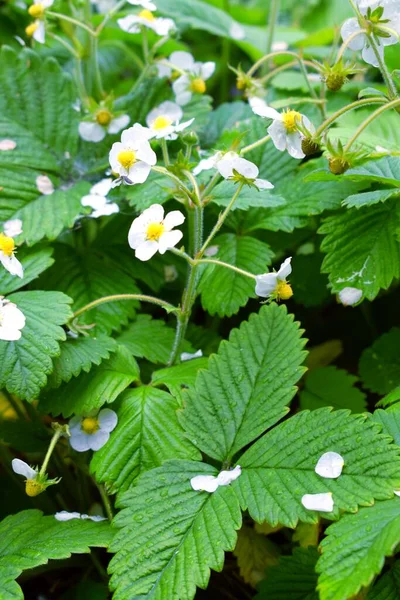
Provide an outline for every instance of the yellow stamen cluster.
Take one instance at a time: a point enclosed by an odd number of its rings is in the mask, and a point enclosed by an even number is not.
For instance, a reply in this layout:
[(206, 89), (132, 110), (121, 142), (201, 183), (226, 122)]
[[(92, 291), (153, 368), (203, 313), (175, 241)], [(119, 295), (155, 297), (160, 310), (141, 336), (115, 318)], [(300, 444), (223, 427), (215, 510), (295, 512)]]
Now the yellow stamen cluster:
[(170, 126), (172, 124), (172, 120), (164, 116), (158, 116), (154, 121), (152, 125), (152, 128), (156, 130), (161, 130), (165, 128)]
[(136, 161), (136, 155), (134, 151), (132, 150), (123, 150), (117, 155), (117, 159), (120, 164), (126, 169), (128, 170), (129, 168), (133, 166)]
[(290, 284), (285, 281), (279, 280), (276, 287), (275, 292), (276, 296), (278, 300), (286, 300), (290, 299), (293, 295), (293, 291)]
[(39, 3), (30, 6), (28, 10), (29, 15), (36, 19), (38, 18), (42, 18), (44, 14), (45, 10), (43, 4)]
[(97, 123), (103, 126), (108, 126), (112, 119), (112, 114), (106, 109), (100, 109), (96, 114), (95, 116)]
[(165, 230), (165, 225), (164, 227), (163, 223), (155, 222), (157, 223), (151, 223), (147, 228), (146, 235), (148, 240), (157, 241), (158, 241), (161, 236)]
[(288, 133), (294, 133), (297, 129), (298, 124), (300, 124), (301, 120), (301, 114), (298, 112), (290, 109), (285, 112), (283, 112), (282, 116), (282, 120), (285, 127)]
[(25, 483), (25, 490), (26, 494), (30, 497), (34, 497), (38, 495), (43, 492), (46, 488), (46, 486), (42, 483), (36, 479), (27, 479)]
[(81, 429), (87, 434), (92, 434), (96, 433), (99, 429), (100, 425), (98, 419), (94, 417), (87, 417), (82, 420), (81, 425)]
[(154, 21), (155, 19), (155, 17), (151, 11), (147, 9), (142, 9), (144, 10), (140, 11), (138, 15), (139, 17), (149, 21)]
[(204, 80), (200, 78), (196, 78), (191, 81), (190, 86), (191, 91), (195, 93), (204, 94), (206, 90), (206, 84)]
[(37, 22), (33, 22), (25, 28), (25, 32), (28, 37), (32, 37), (38, 28), (39, 27), (39, 23)]
[(13, 238), (9, 237), (7, 237), (4, 233), (0, 233), (0, 251), (7, 256), (11, 257), (15, 249), (15, 244)]

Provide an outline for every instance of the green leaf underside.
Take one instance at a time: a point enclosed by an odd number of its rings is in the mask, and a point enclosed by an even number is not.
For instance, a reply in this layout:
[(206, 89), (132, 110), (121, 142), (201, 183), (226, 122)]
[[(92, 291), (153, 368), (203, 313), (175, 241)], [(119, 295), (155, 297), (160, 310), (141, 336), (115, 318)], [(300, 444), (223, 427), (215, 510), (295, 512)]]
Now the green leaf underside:
[(110, 353), (116, 350), (117, 344), (115, 340), (105, 335), (100, 334), (96, 337), (83, 336), (76, 338), (70, 338), (60, 345), (61, 354), (53, 360), (53, 371), (49, 376), (47, 384), (47, 388), (55, 388), (60, 386), (62, 382), (69, 382), (73, 377), (77, 377), (82, 371), (89, 372), (93, 365), (99, 365), (103, 360), (110, 358)]
[(178, 399), (181, 406), (185, 403), (182, 397), (182, 392), (185, 388), (194, 386), (199, 369), (203, 369), (207, 368), (209, 358), (203, 357), (195, 359), (189, 360), (177, 365), (154, 371), (152, 375), (152, 385), (156, 386), (165, 385), (173, 396)]
[(129, 489), (135, 479), (143, 472), (162, 465), (166, 460), (175, 458), (179, 459), (200, 460), (202, 456), (185, 437), (182, 429), (178, 422), (176, 411), (179, 407), (178, 402), (166, 392), (148, 387), (141, 387), (134, 390), (127, 390), (123, 395), (117, 411), (118, 417), (118, 425), (112, 433), (109, 441), (102, 449), (95, 453), (91, 463), (91, 469), (98, 481), (105, 482), (111, 491), (120, 493)]
[(371, 507), (362, 509), (356, 514), (343, 516), (339, 522), (331, 525), (326, 531), (326, 538), (321, 542), (322, 555), (317, 564), (317, 570), (320, 574), (318, 586), (321, 600), (346, 600), (359, 592), (362, 586), (367, 586), (381, 570), (386, 556), (391, 556), (400, 540), (400, 498), (396, 497), (389, 500), (377, 503)]
[(399, 351), (400, 341), (400, 328), (393, 328), (392, 330), (376, 339), (372, 346), (368, 348), (362, 353), (359, 365), (359, 371), (364, 386), (374, 392), (382, 394), (387, 394), (400, 384), (400, 355)]
[(397, 600), (400, 596), (400, 561), (396, 561), (390, 571), (385, 574), (381, 578), (373, 587), (369, 592), (367, 596), (368, 600)]
[[(247, 277), (227, 268), (214, 265), (207, 265), (203, 271), (199, 285), (199, 289), (203, 308), (212, 315), (229, 316), (236, 314), (240, 307), (244, 306), (250, 297), (255, 298), (255, 280)], [(215, 244), (218, 248), (218, 254), (212, 258), (231, 264), (254, 274), (265, 273), (273, 257), (273, 253), (269, 246), (254, 238), (227, 233), (219, 236), (215, 240)]]
[(54, 263), (54, 259), (52, 258), (53, 248), (46, 246), (41, 246), (32, 250), (24, 247), (18, 250), (16, 254), (18, 260), (22, 263), (24, 270), (24, 276), (22, 279), (10, 274), (6, 269), (0, 268), (0, 288), (2, 295), (6, 295), (23, 287), (38, 277), (44, 271)]
[(99, 366), (95, 366), (87, 373), (82, 373), (61, 387), (47, 392), (40, 400), (39, 408), (43, 412), (49, 412), (54, 415), (61, 414), (65, 417), (75, 414), (84, 415), (89, 413), (93, 410), (98, 410), (106, 403), (111, 403), (133, 382), (139, 379), (139, 370), (135, 360), (126, 348), (119, 346), (108, 360), (104, 360)]
[[(242, 474), (232, 485), (239, 494), (242, 509), (248, 509), (251, 516), (258, 522), (266, 521), (272, 525), (279, 523), (294, 528), (299, 520), (310, 523), (318, 522), (319, 513), (305, 509), (300, 502), (304, 494), (329, 492), (333, 493), (334, 507), (333, 513), (323, 513), (323, 517), (337, 518), (340, 511), (356, 512), (358, 506), (371, 505), (375, 499), (382, 500), (391, 497), (394, 488), (400, 484), (400, 449), (390, 443), (391, 438), (378, 433), (380, 429), (364, 415), (350, 415), (349, 411), (342, 410), (333, 412), (328, 408), (322, 408), (311, 412), (303, 411), (277, 426), (252, 445), (240, 459)], [(321, 455), (329, 451), (335, 451), (343, 457), (345, 463), (340, 477), (335, 480), (323, 478), (316, 474), (314, 469)]]
[(221, 487), (213, 494), (192, 491), (190, 478), (202, 474), (216, 475), (215, 469), (203, 463), (171, 460), (159, 468), (142, 475), (133, 489), (123, 495), (120, 504), (123, 509), (113, 521), (120, 530), (116, 535), (110, 549), (117, 554), (110, 562), (111, 581), (110, 586), (114, 593), (114, 600), (130, 600), (134, 598), (165, 600), (175, 597), (181, 600), (193, 600), (197, 586), (206, 589), (209, 580), (210, 568), (221, 571), (224, 560), (224, 551), (233, 550), (236, 543), (236, 531), (241, 525), (240, 507), (231, 486)]
[[(387, 202), (368, 210), (359, 210), (353, 209), (328, 218), (318, 232), (325, 235), (320, 248), (326, 255), (323, 264), (323, 272), (329, 273), (329, 277), (334, 293), (347, 286), (360, 288), (367, 299), (373, 300), (381, 289), (387, 289), (394, 278), (400, 276), (400, 244), (395, 238), (395, 233), (400, 223), (398, 206), (392, 202)], [(357, 245), (353, 242), (357, 238)]]
[(65, 333), (61, 326), (67, 322), (72, 316), (70, 307), (71, 299), (59, 292), (28, 291), (15, 293), (9, 296), (9, 300), (15, 303), (26, 317), (26, 323), (22, 331), (22, 338), (15, 342), (0, 341), (0, 388), (5, 387), (10, 393), (14, 393), (21, 398), (31, 401), (36, 398), (41, 388), (46, 384), (47, 376), (52, 370), (52, 358), (60, 354), (59, 342), (65, 339)]
[(400, 194), (400, 190), (397, 191), (392, 189), (383, 189), (369, 192), (361, 193), (347, 197), (343, 202), (343, 205), (349, 208), (361, 208), (365, 206), (369, 206), (383, 202), (393, 197), (398, 194)]
[(23, 600), (24, 596), (21, 589), (15, 580), (23, 571), (45, 564), (51, 559), (58, 560), (68, 558), (74, 553), (90, 553), (90, 546), (99, 547), (107, 547), (111, 540), (113, 532), (108, 522), (95, 522), (77, 519), (66, 522), (59, 522), (52, 516), (43, 516), (39, 510), (26, 510), (13, 515), (9, 516), (0, 523), (0, 579), (2, 583), (1, 600)]
[[(301, 337), (302, 332), (285, 307), (274, 304), (263, 306), (258, 314), (251, 315), (248, 322), (242, 323), (241, 327), (232, 331), (228, 342), (221, 342), (218, 354), (210, 356), (208, 370), (200, 371), (197, 379), (195, 388), (184, 394), (186, 407), (181, 416), (183, 426), (190, 440), (205, 454), (222, 461), (226, 460), (273, 425), (288, 412), (287, 406), (296, 391), (295, 384), (304, 372), (302, 365), (306, 353), (302, 350), (305, 342)], [(212, 432), (210, 436), (210, 423), (213, 423)]]
[(302, 409), (308, 409), (312, 410), (324, 406), (331, 406), (335, 408), (347, 408), (354, 412), (363, 412), (366, 408), (366, 395), (353, 385), (358, 381), (357, 377), (350, 375), (347, 371), (330, 366), (312, 370), (306, 377), (304, 389), (300, 392), (300, 405)]
[(267, 577), (260, 583), (255, 600), (319, 600), (316, 590), (317, 580), (317, 575), (315, 571), (315, 565), (318, 558), (318, 552), (316, 548), (312, 547), (306, 548), (294, 548), (292, 556), (282, 556), (278, 565), (272, 567), (268, 570)]

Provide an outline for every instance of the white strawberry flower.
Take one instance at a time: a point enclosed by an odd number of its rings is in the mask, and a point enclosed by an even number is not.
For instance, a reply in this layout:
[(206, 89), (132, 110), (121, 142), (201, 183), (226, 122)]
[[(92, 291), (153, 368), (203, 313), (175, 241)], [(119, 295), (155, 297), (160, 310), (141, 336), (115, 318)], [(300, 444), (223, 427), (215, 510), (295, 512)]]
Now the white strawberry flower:
[(115, 203), (107, 203), (107, 195), (110, 191), (112, 187), (113, 181), (110, 177), (105, 179), (103, 179), (92, 187), (89, 194), (81, 198), (81, 206), (90, 206), (93, 210), (90, 216), (94, 218), (111, 215), (119, 212), (119, 206)]
[(305, 157), (302, 147), (302, 140), (305, 137), (301, 130), (305, 130), (310, 134), (315, 133), (315, 128), (309, 119), (304, 115), (296, 111), (289, 109), (280, 113), (273, 108), (267, 105), (265, 101), (261, 98), (253, 97), (249, 101), (251, 107), (254, 113), (262, 117), (272, 119), (273, 123), (268, 127), (268, 132), (276, 148), (281, 151), (287, 150), (290, 155), (294, 158), (300, 159)]
[(172, 88), (175, 95), (175, 99), (178, 104), (182, 106), (188, 104), (192, 98), (193, 93), (204, 94), (207, 89), (206, 82), (213, 74), (215, 70), (215, 63), (210, 61), (205, 63), (196, 62), (187, 69), (187, 73), (181, 76), (173, 82)]
[(0, 233), (0, 263), (13, 275), (23, 278), (23, 267), (19, 260), (16, 258), (14, 253), (16, 248), (14, 240), (11, 236), (8, 236), (4, 233)]
[(219, 161), (224, 157), (224, 152), (219, 151), (213, 155), (203, 159), (201, 159), (197, 166), (193, 170), (193, 174), (197, 176), (197, 175), (206, 170), (209, 170), (215, 167)]
[(184, 122), (180, 123), (183, 115), (183, 111), (179, 105), (170, 101), (165, 101), (157, 107), (150, 111), (146, 118), (146, 124), (152, 133), (152, 137), (159, 139), (163, 138), (167, 140), (175, 140), (178, 136), (177, 134), (193, 124), (194, 118)]
[(206, 475), (199, 475), (192, 478), (191, 477), (190, 484), (194, 491), (205, 491), (211, 493), (215, 492), (218, 487), (230, 485), (234, 481), (241, 475), (241, 468), (238, 464), (234, 469), (227, 471), (221, 471), (218, 476)]
[(94, 120), (82, 121), (79, 124), (79, 135), (84, 141), (97, 143), (103, 140), (107, 134), (117, 134), (129, 124), (130, 120), (129, 115), (125, 114), (114, 117), (112, 113), (106, 108), (100, 108), (93, 116)]
[(157, 252), (163, 253), (177, 245), (183, 236), (182, 232), (178, 230), (174, 230), (174, 227), (181, 225), (184, 221), (186, 217), (181, 212), (176, 210), (169, 213), (164, 217), (164, 208), (159, 204), (154, 204), (147, 209), (137, 218), (132, 223), (128, 236), (129, 246), (135, 250), (135, 256), (142, 261), (146, 261), (153, 257)]
[(333, 512), (334, 502), (332, 497), (332, 493), (328, 492), (329, 493), (306, 494), (301, 498), (301, 502), (304, 507), (308, 510), (312, 510), (322, 512)]
[(341, 475), (344, 464), (344, 460), (342, 456), (335, 452), (330, 451), (323, 454), (319, 459), (317, 463), (315, 468), (315, 472), (322, 477), (330, 479), (336, 479)]
[(17, 218), (18, 219), (12, 219), (5, 222), (4, 221), (3, 228), (4, 234), (6, 237), (10, 237), (13, 238), (21, 234), (22, 234), (23, 229), (22, 228), (22, 220)]
[(0, 340), (9, 341), (18, 341), (21, 337), (21, 331), (24, 327), (26, 322), (25, 317), (21, 310), (13, 303), (5, 299), (0, 297)]
[(241, 157), (236, 152), (228, 152), (217, 160), (215, 165), (219, 173), (225, 179), (229, 179), (235, 177), (235, 172), (247, 179), (252, 180), (254, 184), (259, 190), (266, 189), (273, 189), (274, 185), (266, 180), (258, 178), (259, 170), (255, 164)]
[(120, 175), (120, 179), (116, 183), (120, 182), (121, 178), (128, 184), (136, 184), (145, 182), (150, 172), (152, 166), (156, 164), (157, 158), (148, 141), (152, 136), (152, 132), (138, 123), (123, 132), (121, 138), (121, 142), (114, 143), (109, 154), (109, 158), (112, 171)]
[(64, 511), (57, 512), (54, 516), (57, 521), (63, 522), (72, 520), (76, 519), (85, 520), (90, 520), (96, 522), (107, 520), (104, 516), (82, 514), (78, 512), (69, 512), (64, 510)]
[(110, 435), (117, 425), (118, 421), (117, 415), (112, 409), (101, 409), (97, 416), (75, 416), (69, 422), (70, 439), (69, 439), (71, 447), (78, 452), (84, 452), (90, 450), (96, 451), (103, 447), (109, 439)]
[(356, 304), (362, 299), (363, 293), (361, 289), (350, 287), (345, 287), (338, 294), (340, 302), (345, 306), (352, 306)]
[(153, 30), (158, 36), (166, 36), (176, 28), (175, 22), (169, 18), (155, 17), (152, 11), (145, 8), (136, 15), (129, 15), (117, 20), (119, 27), (124, 31), (131, 33), (140, 33), (142, 26)]
[(36, 41), (42, 44), (46, 43), (45, 42), (45, 24), (44, 20), (45, 10), (53, 4), (54, 0), (34, 0), (33, 4), (28, 8), (28, 12), (35, 20), (30, 24), (26, 27), (25, 31), (28, 36), (33, 38)]
[(182, 70), (189, 73), (195, 69), (195, 65), (197, 64), (193, 55), (188, 52), (184, 51), (175, 51), (169, 56), (168, 61), (172, 66), (162, 64), (158, 63), (157, 66), (158, 71), (158, 75), (160, 78), (165, 77), (169, 78), (173, 75), (175, 66), (178, 69), (174, 71), (179, 75)]
[(129, 4), (136, 6), (140, 6), (145, 9), (151, 11), (155, 11), (157, 8), (155, 4), (150, 0), (127, 0)]
[(256, 277), (256, 285), (255, 292), (258, 296), (272, 299), (283, 300), (289, 299), (293, 294), (292, 288), (286, 279), (292, 272), (291, 261), (291, 257), (288, 257), (281, 265), (279, 271), (258, 275)]

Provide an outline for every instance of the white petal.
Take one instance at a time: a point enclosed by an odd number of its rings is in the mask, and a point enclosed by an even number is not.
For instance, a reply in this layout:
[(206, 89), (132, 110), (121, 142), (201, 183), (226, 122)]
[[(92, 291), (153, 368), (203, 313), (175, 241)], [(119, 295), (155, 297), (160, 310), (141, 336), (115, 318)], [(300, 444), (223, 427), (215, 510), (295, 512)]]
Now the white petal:
[(293, 133), (288, 133), (286, 138), (287, 144), (287, 151), (292, 157), (297, 159), (301, 159), (305, 157), (305, 155), (302, 149), (302, 134), (299, 132), (295, 132)]
[(400, 496), (400, 490), (394, 490), (394, 494), (397, 496)]
[(321, 512), (332, 512), (334, 505), (332, 493), (327, 493), (307, 494), (302, 497), (301, 502), (304, 507), (309, 510), (313, 510)]
[(218, 161), (222, 158), (223, 154), (221, 152), (217, 152), (216, 154), (208, 158), (202, 159), (198, 164), (193, 170), (193, 174), (196, 175), (200, 174), (201, 172), (205, 170), (209, 170), (215, 167)]
[(42, 44), (46, 43), (45, 42), (45, 25), (44, 21), (40, 20), (39, 20), (35, 22), (38, 23), (38, 26), (32, 37), (36, 41)]
[(148, 141), (153, 133), (147, 128), (136, 122), (133, 126), (123, 131), (121, 135), (121, 140), (122, 144), (132, 148), (136, 150), (140, 148), (142, 143)]
[(258, 188), (259, 190), (272, 189), (274, 188), (274, 185), (268, 181), (264, 179), (262, 179), (256, 178), (254, 183)]
[(277, 274), (278, 279), (282, 280), (286, 279), (291, 273), (292, 271), (291, 262), (291, 258), (293, 257), (289, 257), (285, 259), (285, 260), (281, 265), (279, 270)]
[(255, 97), (251, 97), (249, 101), (250, 106), (254, 113), (260, 116), (265, 118), (269, 118), (275, 120), (282, 120), (281, 114), (273, 108), (267, 105), (267, 103), (261, 98)]
[(23, 269), (22, 265), (14, 255), (9, 256), (5, 255), (1, 250), (0, 252), (0, 261), (5, 268), (11, 273), (9, 274), (15, 275), (23, 279)]
[(164, 117), (171, 120), (173, 122), (180, 121), (183, 115), (183, 112), (180, 106), (174, 102), (169, 101), (165, 101), (157, 107), (150, 111), (146, 118), (146, 122), (150, 128), (154, 121), (160, 116)]
[(67, 521), (75, 519), (80, 519), (82, 515), (78, 512), (59, 511), (61, 512), (56, 512), (54, 516), (56, 520), (63, 522), (63, 521)]
[(175, 23), (172, 19), (168, 18), (163, 18), (159, 17), (153, 21), (149, 21), (143, 24), (148, 27), (154, 30), (156, 34), (160, 36), (164, 36), (168, 35), (170, 31), (174, 30), (176, 27)]
[(12, 219), (7, 221), (3, 224), (3, 226), (4, 234), (8, 237), (15, 237), (21, 234), (23, 230), (22, 227), (22, 220), (20, 219)]
[(268, 134), (270, 135), (273, 142), (275, 146), (278, 150), (283, 151), (286, 149), (287, 141), (287, 133), (284, 124), (278, 120), (274, 120), (272, 124), (268, 128)]
[(103, 431), (110, 432), (114, 430), (117, 425), (118, 421), (118, 416), (113, 410), (109, 409), (104, 409), (99, 412), (98, 419), (100, 425), (100, 429)]
[(0, 309), (1, 312), (3, 325), (5, 325), (10, 328), (17, 329), (21, 329), (25, 326), (26, 320), (24, 314), (14, 303), (8, 302)]
[(256, 283), (255, 292), (258, 296), (263, 297), (267, 297), (275, 291), (277, 284), (277, 273), (266, 273), (268, 274), (256, 275)]
[(77, 415), (70, 419), (68, 424), (69, 430), (71, 434), (74, 432), (79, 432), (81, 431), (81, 427), (82, 417)]
[(193, 118), (189, 120), (179, 124), (175, 126), (175, 131), (178, 132), (182, 131), (187, 128), (194, 122), (195, 118)]
[(118, 26), (124, 31), (131, 33), (140, 33), (140, 18), (135, 15), (128, 15), (122, 18), (117, 19)]
[(90, 449), (94, 451), (98, 451), (100, 449), (108, 442), (110, 435), (109, 431), (104, 431), (100, 429), (100, 430), (93, 434), (89, 435), (89, 437), (88, 441)]
[(25, 476), (28, 479), (34, 479), (36, 478), (38, 473), (33, 469), (26, 463), (23, 461), (19, 459), (13, 459), (12, 462), (12, 468), (15, 473), (21, 475)]
[(131, 5), (140, 6), (141, 6), (146, 9), (151, 11), (155, 11), (157, 8), (155, 4), (149, 0), (127, 0)]
[(109, 153), (109, 160), (112, 171), (117, 173), (120, 174), (121, 166), (121, 165), (117, 159), (118, 154), (122, 151), (124, 150), (124, 146), (121, 142), (117, 142), (113, 144)]
[(79, 134), (82, 139), (86, 141), (96, 143), (101, 141), (105, 138), (106, 132), (102, 126), (95, 122), (84, 121), (79, 123)]
[(145, 221), (149, 223), (157, 222), (160, 223), (164, 220), (164, 208), (161, 204), (155, 203), (145, 210), (144, 210), (142, 214), (139, 218), (141, 218)]
[(44, 195), (49, 195), (53, 193), (54, 191), (54, 186), (52, 182), (48, 177), (44, 175), (41, 175), (36, 177), (36, 185), (38, 190)]
[(144, 243), (137, 247), (135, 251), (135, 257), (142, 261), (146, 261), (150, 259), (155, 255), (159, 248), (159, 244), (155, 241), (151, 240), (146, 240)]
[(147, 164), (153, 166), (157, 163), (157, 157), (155, 153), (152, 149), (148, 141), (147, 140), (141, 143), (140, 148), (137, 149), (136, 156), (137, 160), (142, 161)]
[(352, 306), (360, 301), (363, 295), (362, 290), (356, 288), (350, 287), (346, 287), (339, 292), (339, 298), (341, 303), (345, 306)]
[(170, 62), (178, 67), (183, 70), (191, 72), (195, 64), (195, 60), (193, 56), (189, 53), (184, 51), (176, 51), (171, 54), (169, 58), (169, 62)]
[(92, 212), (91, 217), (94, 218), (98, 218), (102, 216), (109, 216), (113, 214), (119, 213), (119, 205), (115, 203), (106, 203), (103, 207)]
[[(347, 19), (342, 26), (341, 31), (341, 35), (344, 42), (354, 33), (361, 29), (357, 18), (353, 17), (354, 18)], [(361, 50), (364, 46), (365, 42), (365, 35), (360, 34), (353, 39), (350, 43), (348, 47), (353, 51), (357, 51)]]
[(185, 219), (185, 218), (184, 214), (180, 211), (179, 210), (175, 210), (168, 213), (165, 217), (163, 223), (166, 231), (169, 231), (178, 226), (184, 223)]
[(106, 197), (109, 192), (111, 189), (113, 180), (111, 179), (113, 178), (106, 178), (99, 181), (99, 182), (92, 186), (91, 191), (90, 189), (90, 194)]
[(69, 440), (71, 446), (75, 451), (80, 452), (87, 452), (90, 448), (89, 441), (90, 435), (82, 431), (72, 431)]
[(221, 471), (217, 477), (218, 485), (222, 486), (226, 486), (230, 484), (231, 482), (236, 480), (241, 474), (241, 468), (238, 464), (233, 470), (227, 471)]
[(7, 139), (3, 139), (1, 140), (0, 141), (0, 151), (8, 151), (13, 150), (17, 147), (17, 143), (13, 140)]
[[(379, 69), (379, 63), (374, 51), (371, 46), (366, 44), (363, 49), (362, 53), (362, 57), (365, 62)], [(378, 52), (382, 60), (384, 56), (384, 46), (377, 41), (377, 46)]]
[(313, 124), (308, 118), (307, 116), (303, 115), (301, 115), (302, 119), (302, 124), (308, 131), (308, 132), (312, 134), (315, 133), (315, 128)]
[(109, 125), (107, 129), (108, 133), (111, 134), (115, 134), (122, 130), (123, 129), (129, 124), (130, 120), (130, 116), (126, 114), (120, 116), (113, 119), (112, 120)]
[(174, 230), (172, 231), (166, 232), (161, 235), (158, 242), (159, 250), (160, 254), (164, 254), (168, 249), (172, 248), (177, 245), (183, 236), (182, 232), (178, 230)]
[(238, 157), (234, 162), (233, 168), (240, 174), (249, 179), (254, 179), (258, 177), (259, 171), (258, 167), (255, 164), (248, 160), (240, 157)]
[(203, 356), (202, 350), (200, 349), (196, 352), (191, 354), (186, 352), (181, 353), (180, 358), (181, 362), (183, 362), (194, 359), (199, 358)]
[(172, 72), (172, 71), (171, 67), (157, 63), (156, 64), (156, 65), (158, 73), (158, 77), (160, 78), (164, 78), (164, 77), (168, 78), (171, 76)]
[(20, 339), (22, 335), (20, 330), (16, 329), (8, 328), (1, 325), (0, 326), (0, 340), (7, 341), (17, 341)]
[(238, 40), (242, 40), (246, 37), (246, 33), (242, 26), (239, 23), (235, 22), (231, 25), (229, 32), (230, 37), (233, 39)]
[(217, 477), (210, 475), (199, 475), (191, 478), (190, 483), (193, 490), (198, 491), (206, 491), (211, 493), (216, 491), (218, 485)]
[(203, 80), (207, 80), (212, 76), (215, 71), (216, 66), (215, 62), (214, 62), (208, 61), (210, 62), (202, 63), (200, 67), (199, 75)]
[(93, 194), (89, 194), (81, 198), (81, 205), (85, 207), (88, 206), (92, 208), (92, 209), (99, 210), (105, 207), (106, 203), (106, 199), (104, 196), (100, 195)]
[(137, 184), (144, 183), (147, 179), (150, 173), (151, 169), (150, 164), (141, 161), (136, 163), (130, 168), (128, 173), (128, 177), (133, 184)]
[(315, 472), (322, 477), (330, 479), (336, 479), (341, 475), (344, 463), (343, 457), (339, 454), (335, 452), (325, 452), (319, 459), (315, 468)]

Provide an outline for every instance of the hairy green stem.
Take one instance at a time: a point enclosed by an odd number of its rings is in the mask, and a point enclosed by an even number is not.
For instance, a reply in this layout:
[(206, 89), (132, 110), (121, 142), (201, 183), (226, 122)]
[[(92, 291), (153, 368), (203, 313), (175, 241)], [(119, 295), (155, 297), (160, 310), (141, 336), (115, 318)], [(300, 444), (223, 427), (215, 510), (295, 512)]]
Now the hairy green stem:
[(323, 122), (316, 131), (314, 135), (315, 138), (319, 137), (332, 123), (345, 113), (355, 109), (359, 107), (365, 106), (370, 104), (381, 103), (387, 103), (387, 99), (383, 97), (373, 97), (371, 98), (365, 98), (354, 102), (341, 108)]
[(378, 62), (380, 71), (388, 89), (389, 98), (394, 99), (398, 98), (397, 89), (386, 65), (384, 60), (379, 52), (378, 46), (374, 37), (373, 34), (367, 34), (369, 41)]
[(67, 15), (62, 14), (57, 12), (46, 10), (46, 16), (52, 17), (55, 18), (66, 21), (73, 24), (78, 27), (82, 28), (86, 31), (92, 36), (96, 35), (96, 32), (90, 27), (78, 20)]
[(367, 33), (365, 29), (361, 29), (353, 33), (345, 40), (341, 46), (337, 55), (336, 62), (337, 63), (340, 61), (345, 51), (350, 43), (357, 37), (362, 34), (363, 34)]
[(245, 147), (240, 150), (240, 155), (243, 155), (258, 147), (263, 145), (269, 141), (270, 139), (270, 135), (268, 135)]
[(125, 300), (136, 300), (140, 301), (147, 302), (157, 305), (165, 309), (169, 313), (176, 312), (180, 310), (171, 304), (158, 298), (146, 295), (138, 294), (118, 294), (103, 297), (93, 301), (78, 310), (74, 313), (72, 318), (74, 319), (85, 312), (94, 308), (99, 305), (104, 304), (109, 302)]
[(271, 53), (273, 43), (274, 35), (279, 13), (280, 4), (280, 0), (271, 0), (270, 5), (270, 10), (268, 24), (268, 28), (266, 50), (266, 54)]
[(105, 93), (102, 80), (99, 62), (98, 51), (98, 37), (94, 35), (91, 39), (91, 47), (93, 62), (94, 67), (95, 79), (97, 90), (101, 98), (105, 98)]
[(257, 276), (245, 270), (239, 268), (235, 266), (216, 259), (211, 259), (205, 258), (207, 259), (202, 259), (196, 260), (196, 264), (212, 264), (232, 270), (244, 276), (253, 279), (257, 278), (255, 277)]
[(40, 475), (44, 475), (46, 473), (48, 464), (55, 447), (59, 439), (64, 433), (63, 428), (62, 430), (61, 425), (54, 433), (52, 438), (48, 449), (43, 462), (39, 473)]
[(354, 134), (348, 142), (344, 148), (344, 152), (348, 151), (353, 144), (356, 140), (371, 122), (372, 122), (384, 112), (399, 105), (400, 105), (400, 99), (398, 98), (387, 103), (383, 106), (378, 109), (369, 116), (358, 128)]
[(168, 149), (166, 140), (163, 138), (160, 139), (160, 144), (162, 152), (164, 163), (167, 168), (170, 164), (170, 161)]
[(125, 5), (126, 1), (127, 0), (120, 0), (107, 14), (101, 23), (100, 23), (95, 32), (96, 36), (98, 37), (111, 17), (116, 13)]

